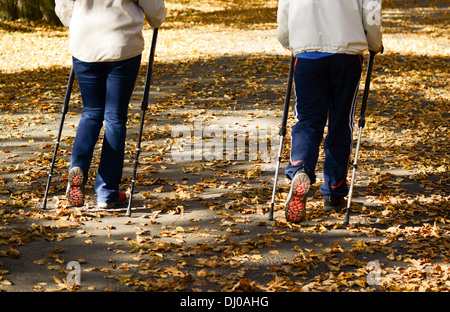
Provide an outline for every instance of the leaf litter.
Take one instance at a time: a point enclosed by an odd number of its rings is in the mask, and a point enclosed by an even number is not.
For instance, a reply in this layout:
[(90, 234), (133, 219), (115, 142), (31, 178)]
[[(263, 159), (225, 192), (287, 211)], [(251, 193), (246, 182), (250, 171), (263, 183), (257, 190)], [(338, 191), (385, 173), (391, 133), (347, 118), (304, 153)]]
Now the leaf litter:
[[(126, 219), (122, 211), (108, 212), (94, 210), (93, 179), (99, 154), (97, 149), (87, 188), (87, 206), (80, 209), (70, 208), (64, 196), (70, 152), (81, 108), (81, 98), (75, 86), (50, 192), (49, 210), (41, 211), (40, 207), (52, 154), (70, 63), (66, 29), (30, 22), (0, 22), (0, 107), (3, 129), (0, 139), (0, 290), (9, 291), (19, 289), (18, 267), (25, 265), (45, 274), (42, 280), (30, 279), (26, 289), (36, 291), (446, 291), (450, 288), (449, 247), (448, 166), (449, 58), (448, 25), (441, 23), (448, 18), (448, 8), (443, 1), (391, 1), (384, 1), (385, 53), (376, 59), (367, 120), (362, 143), (350, 227), (342, 226), (343, 214), (323, 212), (319, 187), (313, 186), (306, 221), (298, 225), (287, 223), (282, 213), (289, 183), (281, 176), (277, 192), (274, 222), (268, 222), (266, 213), (270, 204), (273, 174), (262, 160), (212, 159), (175, 162), (171, 157), (171, 149), (177, 140), (171, 134), (173, 125), (191, 125), (200, 118), (204, 126), (233, 125), (244, 128), (267, 123), (279, 127), (289, 57), (276, 41), (276, 1), (197, 1), (167, 1), (169, 16), (161, 32), (158, 44), (151, 102), (147, 114), (135, 194), (136, 217)], [(140, 119), (140, 104), (145, 68), (144, 64), (130, 105), (129, 128), (123, 185), (129, 185)], [(69, 283), (66, 264), (75, 258), (82, 266), (82, 277), (88, 281), (79, 286)], [(69, 248), (74, 240), (86, 248), (101, 248), (106, 256), (98, 260)], [(287, 134), (281, 167), (289, 160), (289, 138)], [(36, 244), (47, 246), (33, 256), (29, 251)], [(317, 171), (322, 171), (323, 157), (321, 153)], [(152, 31), (146, 25), (146, 38)]]

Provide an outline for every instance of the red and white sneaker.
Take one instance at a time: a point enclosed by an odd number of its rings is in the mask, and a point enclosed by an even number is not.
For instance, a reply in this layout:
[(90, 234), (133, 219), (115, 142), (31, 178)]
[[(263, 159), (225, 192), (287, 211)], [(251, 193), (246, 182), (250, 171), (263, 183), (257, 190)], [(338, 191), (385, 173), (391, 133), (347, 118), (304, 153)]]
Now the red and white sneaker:
[(66, 193), (67, 200), (71, 205), (76, 207), (80, 207), (84, 205), (85, 190), (85, 186), (86, 180), (83, 170), (79, 167), (73, 167), (69, 173), (68, 181), (68, 185)]
[(285, 213), (286, 221), (294, 223), (298, 223), (304, 220), (306, 215), (306, 204), (307, 194), (309, 190), (311, 185), (309, 176), (303, 169), (299, 169), (294, 176), (291, 183), (290, 191), (288, 195), (286, 204)]
[(112, 209), (122, 205), (126, 203), (127, 199), (125, 194), (123, 193), (119, 193), (118, 199), (116, 201), (104, 203), (97, 203), (98, 208), (105, 209)]

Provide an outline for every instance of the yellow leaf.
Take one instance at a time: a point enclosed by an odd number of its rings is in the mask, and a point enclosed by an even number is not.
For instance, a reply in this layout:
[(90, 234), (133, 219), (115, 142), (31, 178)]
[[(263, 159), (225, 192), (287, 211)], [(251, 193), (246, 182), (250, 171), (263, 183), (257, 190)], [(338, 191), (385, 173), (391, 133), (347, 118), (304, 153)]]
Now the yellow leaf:
[(61, 279), (53, 275), (52, 276), (52, 277), (55, 283), (58, 284), (64, 284), (64, 281)]
[(330, 270), (333, 271), (339, 271), (340, 269), (340, 267), (332, 264), (327, 264)]
[(201, 270), (197, 272), (197, 276), (200, 277), (206, 277), (210, 275), (209, 271), (206, 269), (201, 269)]
[(49, 265), (48, 264), (47, 269), (52, 270), (61, 270), (61, 266), (57, 265)]
[(164, 187), (162, 186), (157, 188), (156, 188), (152, 191), (159, 193), (163, 192)]
[(185, 233), (186, 232), (184, 228), (180, 226), (177, 226), (176, 228), (176, 232), (183, 233)]
[(60, 228), (67, 228), (69, 226), (68, 222), (64, 220), (58, 219), (57, 222), (57, 227)]
[(13, 259), (15, 259), (19, 257), (20, 253), (17, 249), (10, 249), (8, 252), (9, 257)]
[(12, 282), (8, 280), (1, 280), (1, 285), (7, 286), (11, 286), (12, 284)]
[(46, 258), (42, 258), (44, 259), (37, 260), (33, 262), (33, 264), (40, 265), (45, 265), (47, 263), (47, 259)]

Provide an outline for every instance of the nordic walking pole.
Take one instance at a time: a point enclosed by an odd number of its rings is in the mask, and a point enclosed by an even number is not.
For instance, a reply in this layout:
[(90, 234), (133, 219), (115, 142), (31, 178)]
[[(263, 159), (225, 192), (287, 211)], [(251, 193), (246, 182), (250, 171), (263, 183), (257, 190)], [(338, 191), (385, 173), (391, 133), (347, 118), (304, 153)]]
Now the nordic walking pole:
[(141, 142), (146, 111), (148, 107), (148, 102), (149, 92), (153, 71), (153, 65), (156, 46), (158, 32), (158, 28), (154, 28), (148, 65), (147, 69), (145, 87), (143, 100), (141, 106), (141, 118), (139, 135), (136, 150), (134, 166), (133, 175), (131, 185), (129, 201), (126, 213), (127, 217), (131, 216), (131, 210), (132, 200), (136, 178), (137, 169), (138, 165), (138, 161), (141, 150)]
[(46, 209), (47, 199), (49, 188), (51, 181), (58, 149), (59, 148), (62, 131), (64, 123), (65, 117), (68, 111), (71, 93), (75, 76), (74, 68), (72, 67), (71, 69), (68, 83), (65, 96), (64, 103), (62, 110), (62, 114), (58, 133), (55, 145), (54, 150), (53, 156), (49, 173), (45, 192), (42, 207), (44, 209)]
[(287, 88), (285, 98), (281, 129), (280, 130), (280, 141), (278, 153), (277, 164), (275, 171), (274, 183), (273, 187), (271, 205), (269, 213), (269, 220), (272, 221), (273, 219), (274, 207), (274, 203), (276, 191), (278, 176), (279, 168), (281, 160), (283, 141), (286, 134), (287, 121), (288, 117), (290, 103), (291, 91), (293, 83), (294, 68), (295, 62), (295, 58), (293, 54), (291, 58)]
[(367, 71), (364, 91), (360, 116), (359, 125), (358, 123), (359, 129), (357, 143), (355, 154), (355, 157), (353, 165), (352, 177), (351, 182), (348, 199), (347, 206), (346, 214), (344, 220), (344, 224), (347, 225), (349, 224), (350, 216), (350, 209), (353, 191), (356, 170), (357, 168), (358, 155), (360, 146), (361, 138), (362, 131), (365, 126), (365, 113), (369, 94), (371, 79), (372, 70), (374, 58), (376, 53), (372, 51), (370, 51), (369, 61)]

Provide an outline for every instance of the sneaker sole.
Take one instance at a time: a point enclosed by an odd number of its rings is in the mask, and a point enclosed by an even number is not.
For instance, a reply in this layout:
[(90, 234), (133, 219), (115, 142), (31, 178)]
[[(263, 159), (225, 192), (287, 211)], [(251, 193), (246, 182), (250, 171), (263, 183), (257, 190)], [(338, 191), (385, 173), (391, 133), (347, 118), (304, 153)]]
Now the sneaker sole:
[(286, 209), (285, 214), (287, 221), (294, 223), (300, 222), (305, 219), (306, 213), (306, 196), (310, 188), (310, 179), (306, 173), (301, 173), (294, 176), (294, 178), (291, 183), (290, 191), (286, 205)]
[(71, 205), (76, 207), (80, 207), (84, 205), (84, 174), (81, 168), (75, 166), (69, 173), (69, 179), (68, 177), (69, 183), (67, 193), (67, 197), (68, 201)]

